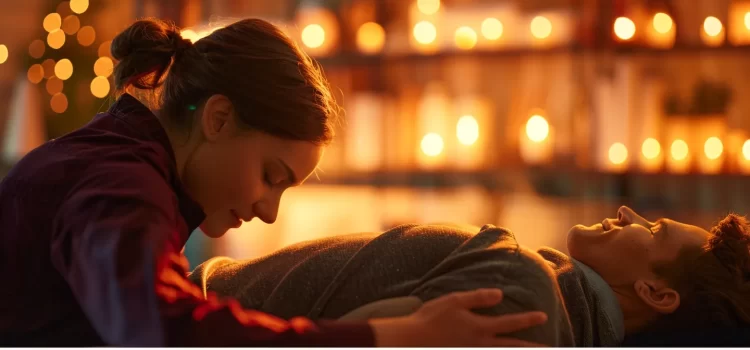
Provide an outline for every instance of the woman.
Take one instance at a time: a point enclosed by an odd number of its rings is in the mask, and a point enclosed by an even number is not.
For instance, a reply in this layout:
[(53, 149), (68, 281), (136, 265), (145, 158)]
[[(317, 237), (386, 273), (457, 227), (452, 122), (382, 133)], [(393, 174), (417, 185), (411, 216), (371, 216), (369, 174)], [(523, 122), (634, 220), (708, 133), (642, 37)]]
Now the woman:
[(0, 338), (3, 343), (22, 345), (110, 345), (265, 346), (315, 345), (336, 346), (523, 345), (527, 343), (495, 336), (543, 323), (546, 316), (537, 312), (492, 318), (473, 314), (469, 309), (497, 304), (502, 296), (497, 290), (457, 293), (427, 304), (412, 316), (361, 323), (314, 322), (301, 318), (285, 321), (257, 312), (242, 309), (236, 301), (221, 301), (214, 296), (203, 297), (198, 288), (186, 281), (186, 268), (180, 252), (191, 231), (200, 226), (205, 234), (215, 237), (256, 217), (268, 223), (275, 222), (280, 198), (285, 189), (301, 184), (313, 172), (333, 135), (336, 107), (320, 71), (292, 41), (271, 24), (260, 20), (242, 20), (193, 43), (181, 38), (177, 29), (155, 19), (136, 22), (112, 40), (112, 55), (119, 61), (113, 76), (118, 90), (153, 93), (156, 114), (128, 93), (121, 96), (107, 112), (96, 116), (87, 126), (37, 148), (18, 163), (0, 184), (1, 272), (5, 281), (0, 300)]

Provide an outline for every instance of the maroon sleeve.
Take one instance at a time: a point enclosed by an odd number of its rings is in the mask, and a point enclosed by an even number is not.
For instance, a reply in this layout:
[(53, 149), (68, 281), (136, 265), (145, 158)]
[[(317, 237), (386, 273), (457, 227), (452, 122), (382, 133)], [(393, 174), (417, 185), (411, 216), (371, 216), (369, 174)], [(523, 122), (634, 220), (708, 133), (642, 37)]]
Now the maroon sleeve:
[(88, 319), (103, 341), (109, 345), (124, 346), (374, 346), (373, 331), (367, 323), (315, 323), (302, 318), (285, 321), (260, 312), (241, 309), (237, 301), (223, 301), (213, 296), (203, 299), (198, 288), (187, 281), (184, 269), (175, 263), (182, 247), (175, 246), (177, 212), (174, 192), (158, 171), (143, 162), (118, 161), (99, 164), (91, 167), (60, 208), (56, 219), (51, 248), (51, 258), (56, 268), (66, 281)]

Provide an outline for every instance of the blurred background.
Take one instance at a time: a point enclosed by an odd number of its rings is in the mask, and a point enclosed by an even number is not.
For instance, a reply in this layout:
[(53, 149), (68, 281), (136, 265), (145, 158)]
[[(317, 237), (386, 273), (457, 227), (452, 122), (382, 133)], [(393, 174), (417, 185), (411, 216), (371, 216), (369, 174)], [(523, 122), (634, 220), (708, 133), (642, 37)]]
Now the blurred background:
[(750, 208), (747, 175), (750, 169), (750, 65), (750, 0), (143, 0), (0, 0), (0, 140), (2, 144), (2, 174), (30, 149), (81, 126), (112, 103), (110, 40), (137, 18), (152, 16), (172, 20), (183, 28), (183, 36), (194, 41), (239, 18), (260, 17), (277, 24), (322, 65), (346, 114), (341, 132), (321, 164), (322, 172), (303, 187), (289, 190), (282, 200), (279, 219), (273, 226), (253, 221), (215, 241), (194, 234), (185, 251), (194, 266), (214, 254), (251, 259), (296, 242), (339, 234), (384, 230), (402, 223), (456, 222), (480, 226), (489, 223), (512, 229), (523, 244), (564, 249), (567, 230), (576, 223), (592, 224), (614, 216), (619, 205), (629, 205), (649, 219), (665, 216), (708, 228), (730, 211), (745, 214)]

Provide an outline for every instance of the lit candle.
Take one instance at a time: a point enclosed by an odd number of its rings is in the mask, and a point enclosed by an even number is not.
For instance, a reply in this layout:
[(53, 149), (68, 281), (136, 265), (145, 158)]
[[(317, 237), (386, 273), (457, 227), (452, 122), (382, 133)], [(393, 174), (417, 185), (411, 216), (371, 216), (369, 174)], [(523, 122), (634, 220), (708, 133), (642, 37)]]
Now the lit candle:
[(553, 130), (542, 111), (535, 111), (521, 128), (519, 138), (520, 143), (519, 148), (521, 154), (521, 158), (528, 164), (542, 164), (550, 161), (553, 155), (554, 144), (553, 135)]
[(651, 46), (662, 48), (670, 48), (674, 45), (676, 34), (676, 27), (673, 20), (669, 14), (662, 12), (658, 12), (653, 15), (648, 26), (646, 26), (645, 31), (647, 40)]
[(452, 110), (448, 96), (443, 86), (439, 83), (429, 83), (418, 106), (418, 121), (417, 136), (418, 138), (417, 161), (420, 166), (427, 169), (432, 169), (444, 167), (446, 160), (446, 152), (455, 145), (452, 129), (449, 125), (449, 117), (448, 113)]

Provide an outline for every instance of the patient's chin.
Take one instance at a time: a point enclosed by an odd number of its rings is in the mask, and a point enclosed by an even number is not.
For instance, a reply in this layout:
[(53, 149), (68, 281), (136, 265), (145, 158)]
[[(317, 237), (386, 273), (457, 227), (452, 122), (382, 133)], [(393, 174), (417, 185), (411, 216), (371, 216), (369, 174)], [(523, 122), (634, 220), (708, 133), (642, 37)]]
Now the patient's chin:
[(207, 236), (211, 238), (218, 238), (223, 236), (229, 229), (224, 225), (218, 225), (214, 223), (210, 222), (210, 220), (206, 220), (200, 226), (201, 231)]

